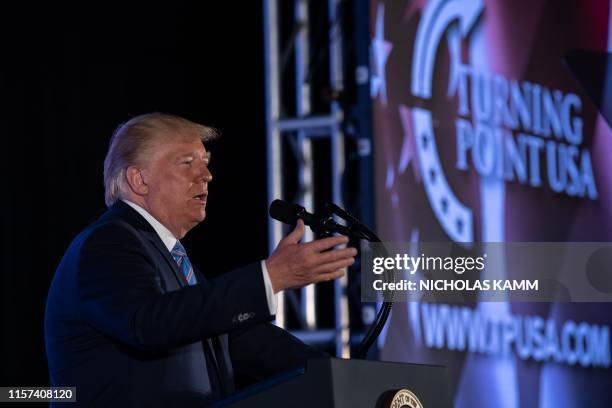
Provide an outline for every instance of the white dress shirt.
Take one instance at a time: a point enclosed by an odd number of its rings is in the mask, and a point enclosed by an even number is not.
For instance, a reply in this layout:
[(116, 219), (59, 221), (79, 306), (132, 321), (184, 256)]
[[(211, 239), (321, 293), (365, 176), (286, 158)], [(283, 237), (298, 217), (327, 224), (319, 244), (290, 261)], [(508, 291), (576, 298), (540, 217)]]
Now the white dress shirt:
[[(152, 226), (168, 250), (170, 253), (178, 240), (170, 231), (146, 210), (133, 202), (126, 200), (121, 200), (123, 201), (139, 213)], [(277, 308), (277, 300), (273, 290), (269, 275), (266, 267), (265, 260), (261, 260), (261, 265), (268, 306), (271, 315), (275, 315)]]

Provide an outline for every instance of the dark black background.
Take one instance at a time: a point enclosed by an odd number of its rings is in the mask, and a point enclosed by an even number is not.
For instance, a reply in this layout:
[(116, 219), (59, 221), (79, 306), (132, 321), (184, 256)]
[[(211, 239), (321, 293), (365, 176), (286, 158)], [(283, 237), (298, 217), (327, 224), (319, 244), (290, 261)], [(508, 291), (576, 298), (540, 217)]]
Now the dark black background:
[(267, 254), (266, 175), (263, 64), (263, 30), (261, 2), (206, 2), (128, 5), (111, 5), (101, 2), (79, 7), (26, 4), (19, 10), (2, 9), (0, 24), (0, 86), (1, 244), (1, 385), (48, 385), (48, 378), (43, 335), (43, 315), (48, 287), (57, 264), (74, 235), (104, 212), (102, 165), (109, 139), (116, 126), (135, 115), (153, 111), (170, 112), (219, 129), (223, 137), (213, 144), (212, 181), (206, 221), (191, 232), (185, 240), (190, 256), (206, 273), (214, 275), (250, 261), (261, 259)]

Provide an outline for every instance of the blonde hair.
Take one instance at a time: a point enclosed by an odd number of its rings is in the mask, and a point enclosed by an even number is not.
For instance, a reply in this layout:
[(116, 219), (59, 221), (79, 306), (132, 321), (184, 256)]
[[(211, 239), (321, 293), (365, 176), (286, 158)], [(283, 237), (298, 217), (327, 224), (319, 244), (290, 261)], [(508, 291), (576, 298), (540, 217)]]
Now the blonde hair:
[(175, 115), (159, 113), (149, 113), (134, 117), (117, 128), (111, 138), (109, 148), (104, 163), (105, 204), (109, 207), (122, 197), (122, 193), (126, 183), (125, 174), (127, 168), (132, 165), (141, 166), (145, 164), (155, 146), (161, 142), (171, 140), (178, 137), (189, 137), (200, 138), (203, 142), (217, 137), (217, 130), (201, 125)]

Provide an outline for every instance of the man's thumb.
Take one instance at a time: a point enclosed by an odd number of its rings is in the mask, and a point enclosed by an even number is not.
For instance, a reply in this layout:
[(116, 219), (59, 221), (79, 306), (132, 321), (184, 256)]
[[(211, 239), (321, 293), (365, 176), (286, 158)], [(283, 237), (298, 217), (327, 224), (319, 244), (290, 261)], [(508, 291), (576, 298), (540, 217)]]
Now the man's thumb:
[(285, 241), (288, 243), (298, 243), (304, 235), (305, 227), (304, 223), (302, 219), (298, 219), (295, 227), (293, 231), (285, 237)]

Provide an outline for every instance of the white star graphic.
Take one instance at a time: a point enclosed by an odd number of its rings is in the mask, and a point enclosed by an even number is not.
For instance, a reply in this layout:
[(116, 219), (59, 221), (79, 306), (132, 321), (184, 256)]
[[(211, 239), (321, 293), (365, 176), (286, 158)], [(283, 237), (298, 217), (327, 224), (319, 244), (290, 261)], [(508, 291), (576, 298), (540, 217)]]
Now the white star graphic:
[(387, 105), (387, 97), (385, 73), (385, 68), (388, 57), (393, 47), (392, 44), (384, 39), (384, 4), (379, 3), (377, 7), (375, 30), (375, 35), (372, 39), (371, 44), (371, 52), (373, 67), (374, 71), (371, 78), (371, 97), (373, 98), (380, 94), (381, 103), (385, 106)]

